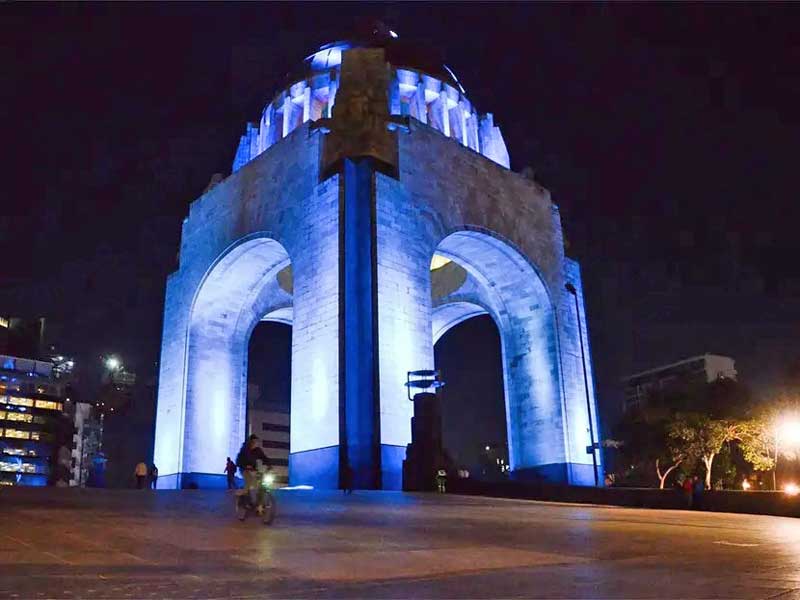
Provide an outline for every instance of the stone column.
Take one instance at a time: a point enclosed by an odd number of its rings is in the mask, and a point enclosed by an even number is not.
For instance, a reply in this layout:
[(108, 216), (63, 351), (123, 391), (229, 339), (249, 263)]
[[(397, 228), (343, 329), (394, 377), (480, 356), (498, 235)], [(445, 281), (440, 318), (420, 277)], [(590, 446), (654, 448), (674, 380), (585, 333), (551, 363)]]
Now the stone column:
[(370, 159), (360, 159), (345, 159), (343, 168), (342, 219), (340, 234), (340, 401), (342, 405), (342, 459), (353, 471), (353, 485), (357, 488), (380, 489), (379, 423), (377, 419), (378, 393), (374, 230), (374, 172)]
[(290, 129), (292, 117), (293, 108), (293, 104), (289, 93), (284, 93), (283, 106), (283, 116), (282, 137), (286, 137), (290, 133), (291, 129)]

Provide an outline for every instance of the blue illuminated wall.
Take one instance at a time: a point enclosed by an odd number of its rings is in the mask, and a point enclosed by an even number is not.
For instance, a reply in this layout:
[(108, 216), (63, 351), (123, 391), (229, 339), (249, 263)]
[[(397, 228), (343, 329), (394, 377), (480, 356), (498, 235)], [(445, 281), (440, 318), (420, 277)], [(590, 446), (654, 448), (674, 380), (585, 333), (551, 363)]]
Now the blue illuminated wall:
[[(328, 73), (325, 89), (310, 89), (321, 81), (312, 77), (282, 93), (239, 147), (234, 173), (193, 202), (182, 230), (179, 268), (167, 281), (154, 457), (161, 487), (222, 485), (225, 456), (235, 456), (244, 438), (248, 339), (257, 322), (270, 314), (292, 322), (292, 369), (290, 483), (337, 488), (345, 460), (354, 469), (356, 487), (400, 489), (406, 445), (411, 441), (412, 406), (404, 386), (407, 371), (434, 368), (433, 342), (450, 327), (476, 314), (490, 314), (499, 328), (502, 346), (511, 475), (582, 484), (593, 484), (590, 428), (600, 440), (579, 265), (565, 257), (559, 213), (544, 187), (509, 170), (504, 143), (489, 114), (480, 118), (459, 91), (409, 71), (396, 70), (387, 90), (385, 77), (370, 83), (372, 74), (388, 73), (379, 49), (342, 51), (342, 68)], [(453, 266), (432, 275), (429, 267), (434, 253), (452, 259)], [(567, 282), (575, 286), (578, 302), (565, 290)], [(450, 272), (451, 281), (435, 281)], [(290, 286), (284, 279), (291, 265)]]
[[(165, 307), (154, 456), (161, 472), (159, 486), (174, 487), (192, 483), (225, 485), (221, 473), (226, 456), (235, 457), (245, 435), (247, 344), (254, 325), (265, 315), (293, 307), (291, 463), (298, 465), (291, 477), (302, 484), (306, 473), (319, 484), (335, 487), (338, 481), (338, 457), (328, 449), (339, 447), (338, 353), (330, 349), (338, 347), (338, 258), (339, 178), (335, 175), (320, 184), (316, 168), (319, 162), (319, 136), (303, 127), (195, 201), (183, 226), (179, 269), (168, 278)], [(279, 285), (276, 275), (291, 263), (293, 279), (291, 295)]]

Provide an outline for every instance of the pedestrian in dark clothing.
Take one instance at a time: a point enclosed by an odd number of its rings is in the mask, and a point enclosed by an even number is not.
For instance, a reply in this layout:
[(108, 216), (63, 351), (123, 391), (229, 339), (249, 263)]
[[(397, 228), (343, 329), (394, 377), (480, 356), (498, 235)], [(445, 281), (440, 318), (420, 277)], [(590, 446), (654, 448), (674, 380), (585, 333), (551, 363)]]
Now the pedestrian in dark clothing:
[(343, 493), (347, 495), (352, 494), (353, 490), (353, 485), (354, 473), (352, 468), (350, 464), (346, 464), (343, 471), (342, 482)]
[(224, 470), (226, 474), (227, 478), (227, 489), (235, 489), (235, 476), (237, 468), (235, 463), (231, 459), (230, 457), (227, 457), (227, 461), (226, 466)]
[(682, 485), (682, 489), (684, 496), (686, 502), (687, 508), (692, 508), (693, 490), (693, 482), (691, 477), (686, 476), (684, 480)]
[(155, 464), (152, 464), (150, 470), (150, 485), (152, 489), (157, 489), (158, 470)]
[(702, 502), (704, 490), (705, 488), (703, 480), (697, 476), (695, 476), (694, 479), (692, 491), (692, 505), (695, 510), (702, 510)]

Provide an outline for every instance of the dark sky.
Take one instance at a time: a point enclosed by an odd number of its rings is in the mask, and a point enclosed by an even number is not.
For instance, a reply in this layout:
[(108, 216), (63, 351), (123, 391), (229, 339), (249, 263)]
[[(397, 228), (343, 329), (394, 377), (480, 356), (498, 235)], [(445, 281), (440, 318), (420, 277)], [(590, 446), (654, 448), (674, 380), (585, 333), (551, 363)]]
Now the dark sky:
[(561, 208), (571, 254), (582, 261), (599, 392), (608, 420), (615, 414), (622, 374), (706, 351), (733, 355), (743, 377), (760, 389), (779, 380), (786, 366), (798, 360), (800, 269), (798, 265), (796, 176), (800, 133), (800, 63), (799, 8), (792, 4), (695, 3), (669, 4), (343, 4), (3, 4), (0, 13), (0, 129), (3, 133), (0, 313), (30, 312), (57, 316), (65, 323), (62, 338), (72, 353), (89, 356), (115, 348), (142, 372), (151, 374), (157, 359), (164, 275), (174, 269), (181, 218), (215, 172), (229, 173), (238, 138), (247, 120), (255, 121), (290, 69), (319, 44), (348, 36), (357, 17), (382, 17), (398, 34), (439, 46), (479, 110), (493, 112), (505, 136), (514, 169), (530, 166)]

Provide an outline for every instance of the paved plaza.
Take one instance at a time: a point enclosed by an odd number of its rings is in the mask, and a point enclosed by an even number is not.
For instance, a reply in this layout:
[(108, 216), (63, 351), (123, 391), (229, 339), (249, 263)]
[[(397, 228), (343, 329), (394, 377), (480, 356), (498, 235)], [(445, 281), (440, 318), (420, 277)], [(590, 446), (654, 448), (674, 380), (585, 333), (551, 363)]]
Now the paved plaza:
[(30, 489), (0, 490), (0, 598), (252, 598), (275, 597), (417, 598), (512, 597), (571, 598), (800, 598), (800, 520), (764, 516), (630, 509), (453, 496), (413, 495), (389, 492), (357, 492), (348, 497), (334, 492), (280, 491), (278, 519), (271, 528), (252, 520), (242, 524), (233, 519), (231, 495), (220, 491), (125, 491)]

